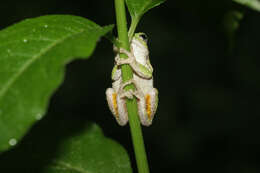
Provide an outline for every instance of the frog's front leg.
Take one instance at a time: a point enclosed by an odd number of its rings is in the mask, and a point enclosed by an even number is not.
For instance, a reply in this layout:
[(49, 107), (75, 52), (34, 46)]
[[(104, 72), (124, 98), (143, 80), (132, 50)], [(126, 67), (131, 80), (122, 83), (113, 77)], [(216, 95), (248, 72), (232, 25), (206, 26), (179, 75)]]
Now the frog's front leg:
[(145, 79), (150, 79), (152, 78), (152, 74), (153, 70), (151, 67), (150, 69), (141, 64), (137, 62), (135, 57), (133, 53), (126, 50), (122, 48), (120, 48), (119, 51), (119, 53), (123, 53), (127, 55), (129, 57), (126, 59), (120, 58), (118, 55), (115, 59), (117, 65), (119, 66), (125, 64), (129, 64), (136, 74), (141, 77)]
[(125, 101), (120, 95), (122, 94), (116, 93), (116, 91), (112, 88), (108, 88), (106, 91), (106, 96), (109, 107), (111, 111), (119, 125), (124, 126), (128, 121), (128, 115), (127, 110), (125, 105)]

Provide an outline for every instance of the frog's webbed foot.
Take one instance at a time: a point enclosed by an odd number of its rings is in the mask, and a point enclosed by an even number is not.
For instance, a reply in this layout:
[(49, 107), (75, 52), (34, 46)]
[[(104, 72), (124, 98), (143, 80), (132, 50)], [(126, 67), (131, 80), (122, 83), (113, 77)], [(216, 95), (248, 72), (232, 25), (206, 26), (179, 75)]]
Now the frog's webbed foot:
[(135, 90), (131, 89), (126, 91), (123, 89), (128, 85), (132, 83), (132, 80), (130, 80), (124, 83), (120, 86), (119, 91), (120, 98), (124, 99), (123, 98), (133, 99), (134, 91)]
[(116, 56), (115, 60), (117, 65), (130, 64), (128, 65), (133, 66), (135, 62), (135, 58), (133, 54), (133, 53), (130, 52), (122, 48), (120, 48), (119, 53), (121, 53), (126, 54), (128, 58), (124, 59), (125, 58), (121, 58), (118, 56)]
[[(134, 95), (138, 100), (143, 97), (144, 97), (144, 96), (141, 91), (139, 87), (136, 83), (134, 79), (130, 79), (132, 80), (128, 80), (127, 82), (123, 83), (119, 90), (120, 96), (122, 98), (134, 99), (133, 98)], [(131, 89), (126, 91), (123, 89), (128, 85), (130, 84), (134, 84), (135, 88), (136, 88), (135, 90)]]

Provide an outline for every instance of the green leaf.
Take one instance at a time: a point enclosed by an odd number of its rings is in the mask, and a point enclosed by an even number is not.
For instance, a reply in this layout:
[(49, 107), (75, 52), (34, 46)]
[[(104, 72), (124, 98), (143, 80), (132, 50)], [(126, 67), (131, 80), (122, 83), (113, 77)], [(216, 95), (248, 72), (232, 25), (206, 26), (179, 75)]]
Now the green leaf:
[(233, 1), (246, 6), (250, 7), (252, 9), (260, 12), (260, 1), (258, 0), (233, 0)]
[(92, 124), (79, 134), (73, 137), (71, 137), (65, 140), (56, 153), (56, 157), (52, 161), (50, 164), (45, 167), (44, 172), (48, 173), (69, 172), (79, 172), (83, 173), (88, 172), (102, 173), (106, 172), (115, 173), (131, 173), (131, 168), (127, 153), (120, 145), (113, 141), (104, 137), (100, 129), (97, 125)]
[(112, 29), (112, 25), (103, 28), (92, 22), (84, 18), (75, 16), (65, 15), (50, 15), (26, 20), (0, 31), (0, 134), (0, 152), (8, 149), (17, 143), (21, 138), (34, 123), (42, 118), (46, 111), (50, 97), (64, 79), (64, 68), (66, 64), (77, 57), (86, 58), (90, 56), (94, 49), (97, 41), (105, 34)]
[(132, 173), (130, 162), (127, 153), (124, 148), (114, 141), (105, 137), (104, 136), (101, 130), (96, 124), (84, 121), (75, 116), (74, 118), (70, 117), (59, 116), (56, 120), (52, 118), (53, 115), (45, 117), (50, 119), (49, 120), (45, 119), (38, 124), (33, 129), (16, 148), (0, 155), (0, 170), (10, 173), (23, 172), (58, 173), (103, 173), (107, 172), (112, 173)]
[(147, 12), (148, 10), (157, 6), (164, 2), (166, 0), (126, 0), (126, 1), (128, 8), (129, 11), (131, 16), (133, 19), (137, 18), (141, 18), (143, 14)]
[(129, 32), (130, 38), (132, 37), (135, 31), (135, 29), (139, 21), (144, 14), (149, 10), (157, 6), (166, 1), (167, 0), (126, 0), (126, 3), (132, 19), (132, 21)]

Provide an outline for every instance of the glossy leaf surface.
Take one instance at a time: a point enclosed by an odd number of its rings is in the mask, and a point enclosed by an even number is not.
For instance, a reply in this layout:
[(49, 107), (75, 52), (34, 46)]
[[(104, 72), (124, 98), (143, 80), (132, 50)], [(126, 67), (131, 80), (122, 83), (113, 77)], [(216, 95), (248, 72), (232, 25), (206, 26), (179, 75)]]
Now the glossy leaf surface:
[(0, 31), (0, 134), (0, 152), (6, 150), (17, 143), (32, 125), (43, 117), (46, 111), (50, 97), (63, 80), (64, 74), (64, 68), (67, 63), (78, 57), (86, 58), (90, 56), (94, 49), (97, 41), (105, 34), (112, 29), (112, 26), (105, 27), (103, 28), (85, 18), (67, 15), (50, 15), (32, 19), (28, 19)]
[(166, 0), (126, 0), (127, 5), (131, 16), (133, 20), (134, 19), (141, 18), (143, 14), (147, 12), (149, 10), (159, 5), (165, 1)]

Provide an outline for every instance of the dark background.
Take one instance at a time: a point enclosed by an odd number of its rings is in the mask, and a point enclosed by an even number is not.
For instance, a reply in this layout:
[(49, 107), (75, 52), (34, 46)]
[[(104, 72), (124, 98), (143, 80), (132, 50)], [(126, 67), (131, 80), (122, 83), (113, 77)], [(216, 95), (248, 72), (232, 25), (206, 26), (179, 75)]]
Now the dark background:
[[(148, 128), (143, 128), (144, 138), (151, 172), (170, 172), (187, 173), (193, 171), (204, 173), (208, 172), (239, 173), (256, 173), (260, 171), (259, 160), (260, 145), (259, 128), (260, 64), (259, 56), (260, 30), (260, 13), (246, 8), (227, 0), (210, 1), (206, 0), (191, 1), (169, 0), (167, 2), (144, 15), (136, 31), (144, 31), (149, 37), (150, 57), (154, 70), (154, 85), (159, 91), (159, 106), (152, 126)], [(128, 125), (124, 127), (119, 127), (113, 118), (106, 104), (105, 95), (105, 89), (112, 86), (110, 77), (113, 64), (113, 55), (111, 43), (105, 39), (101, 40), (91, 58), (87, 60), (74, 61), (67, 66), (66, 78), (63, 84), (52, 98), (48, 113), (45, 119), (51, 116), (57, 116), (62, 119), (78, 119), (94, 121), (101, 126), (106, 136), (114, 139), (126, 148), (131, 158), (132, 165), (136, 171), (134, 156)], [(1, 1), (0, 10), (0, 29), (27, 18), (50, 14), (71, 14), (85, 17), (101, 25), (115, 24), (115, 18), (113, 1), (105, 0), (65, 1), (57, 0), (19, 1)], [(231, 10), (238, 10), (245, 14), (235, 35), (232, 46), (225, 24), (226, 16)], [(38, 127), (37, 123), (32, 130)]]

